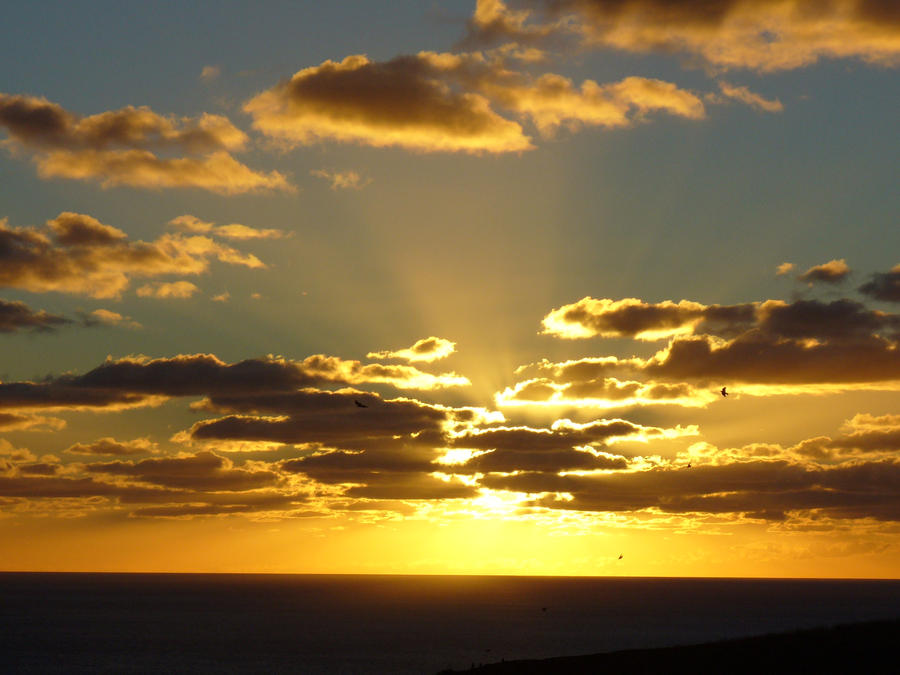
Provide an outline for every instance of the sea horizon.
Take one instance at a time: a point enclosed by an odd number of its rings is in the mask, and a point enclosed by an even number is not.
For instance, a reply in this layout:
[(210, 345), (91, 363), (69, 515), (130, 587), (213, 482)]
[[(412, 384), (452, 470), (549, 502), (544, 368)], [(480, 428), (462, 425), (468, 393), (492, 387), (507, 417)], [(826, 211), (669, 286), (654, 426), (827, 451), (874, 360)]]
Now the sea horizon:
[(728, 639), (900, 617), (900, 580), (820, 579), (577, 577), (462, 575), (68, 572), (0, 572), (1, 665), (6, 669), (45, 672), (143, 671), (238, 672), (300, 670), (311, 673), (430, 673), (503, 660), (534, 659), (704, 643)]

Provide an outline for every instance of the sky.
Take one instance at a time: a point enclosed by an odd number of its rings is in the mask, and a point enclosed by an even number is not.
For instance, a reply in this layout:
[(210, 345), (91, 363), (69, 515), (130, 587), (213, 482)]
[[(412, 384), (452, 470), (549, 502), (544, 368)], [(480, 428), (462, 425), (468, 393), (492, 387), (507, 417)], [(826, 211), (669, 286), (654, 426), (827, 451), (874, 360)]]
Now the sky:
[(897, 112), (900, 107), (900, 9), (889, 0), (565, 0), (312, 3), (274, 1), (151, 3), (81, 2), (6, 3), (0, 28), (0, 541), (1, 570), (814, 577), (900, 577), (900, 255)]

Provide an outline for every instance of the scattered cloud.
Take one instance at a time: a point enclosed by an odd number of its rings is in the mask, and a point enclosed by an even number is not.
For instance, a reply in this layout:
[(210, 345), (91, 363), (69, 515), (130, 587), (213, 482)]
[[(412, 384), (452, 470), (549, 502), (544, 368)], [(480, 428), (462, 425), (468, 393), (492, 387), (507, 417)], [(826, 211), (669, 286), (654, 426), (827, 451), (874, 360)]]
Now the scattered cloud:
[(784, 108), (780, 100), (776, 99), (772, 100), (766, 99), (760, 95), (750, 91), (746, 86), (736, 86), (723, 81), (719, 81), (719, 85), (722, 97), (738, 101), (756, 109), (766, 112), (782, 112)]
[(200, 79), (205, 82), (210, 82), (219, 78), (221, 74), (221, 67), (214, 65), (205, 65), (202, 69), (200, 75)]
[(858, 291), (877, 300), (889, 302), (900, 302), (900, 263), (886, 273), (875, 273), (868, 282), (859, 287)]
[(421, 54), (401, 56), (385, 62), (373, 62), (363, 55), (351, 55), (339, 62), (328, 60), (319, 65), (300, 70), (287, 81), (259, 94), (244, 104), (244, 111), (253, 116), (253, 126), (260, 132), (289, 144), (310, 144), (324, 140), (356, 143), (378, 147), (394, 146), (428, 152), (502, 153), (524, 151), (533, 147), (519, 124), (502, 117), (492, 110), (488, 100), (480, 94), (452, 89), (446, 81), (441, 55)]
[(66, 453), (81, 455), (108, 456), (126, 456), (144, 454), (153, 454), (159, 452), (158, 446), (147, 438), (140, 438), (129, 441), (118, 441), (111, 437), (105, 437), (89, 443), (76, 443), (65, 450)]
[(776, 276), (783, 276), (791, 273), (796, 267), (794, 263), (788, 262), (784, 262), (777, 266), (776, 271)]
[(666, 0), (546, 0), (530, 3), (528, 9), (514, 10), (499, 0), (478, 0), (466, 44), (481, 44), (511, 41), (530, 43), (550, 37), (577, 39), (583, 46), (632, 52), (680, 52), (700, 59), (713, 69), (745, 69), (766, 72), (800, 68), (824, 59), (858, 59), (879, 65), (895, 65), (900, 57), (900, 18), (893, 4), (879, 1), (837, 0), (812, 7), (801, 0), (723, 0), (712, 3), (699, 1), (673, 3)]
[(373, 182), (371, 178), (363, 178), (358, 172), (351, 170), (340, 171), (334, 170), (320, 169), (310, 171), (311, 175), (322, 178), (329, 182), (332, 190), (345, 189), (359, 190)]
[(184, 281), (178, 281), (176, 282), (157, 282), (150, 284), (146, 284), (136, 289), (136, 293), (138, 297), (150, 297), (162, 299), (188, 299), (200, 290), (197, 286), (192, 283)]
[[(145, 188), (193, 187), (224, 194), (293, 189), (284, 176), (275, 171), (266, 174), (255, 171), (237, 161), (230, 153), (244, 148), (249, 137), (223, 116), (205, 113), (196, 118), (163, 116), (145, 107), (129, 107), (81, 117), (44, 98), (0, 93), (0, 127), (5, 128), (9, 137), (6, 145), (15, 151), (27, 150), (32, 153), (40, 176), (44, 178), (59, 177), (82, 180), (97, 180), (104, 187), (124, 185)], [(160, 152), (190, 155), (186, 156), (160, 156)]]
[(286, 236), (284, 231), (270, 228), (264, 229), (255, 228), (241, 224), (235, 223), (219, 226), (201, 220), (193, 215), (186, 214), (169, 220), (169, 225), (186, 232), (198, 234), (208, 234), (234, 240), (269, 239), (277, 239)]
[(432, 336), (417, 341), (411, 347), (395, 351), (387, 351), (371, 352), (367, 354), (367, 358), (374, 359), (402, 359), (412, 362), (420, 361), (430, 362), (448, 357), (455, 352), (456, 343), (442, 338)]
[(46, 233), (35, 227), (11, 228), (5, 219), (0, 220), (0, 285), (36, 292), (54, 291), (86, 295), (97, 298), (115, 298), (127, 289), (132, 278), (172, 275), (196, 275), (208, 270), (210, 257), (222, 262), (252, 268), (264, 268), (264, 264), (257, 258), (203, 236), (186, 236), (179, 234), (165, 234), (153, 242), (129, 241), (125, 233), (84, 214), (64, 212), (46, 224)]
[(54, 315), (42, 310), (35, 311), (31, 309), (24, 303), (0, 299), (0, 333), (10, 333), (25, 330), (50, 331), (61, 325), (67, 324), (71, 321), (61, 316)]
[(849, 276), (850, 270), (844, 259), (834, 259), (829, 262), (811, 267), (805, 272), (798, 276), (798, 280), (812, 284), (818, 282), (831, 284), (835, 284), (841, 282)]

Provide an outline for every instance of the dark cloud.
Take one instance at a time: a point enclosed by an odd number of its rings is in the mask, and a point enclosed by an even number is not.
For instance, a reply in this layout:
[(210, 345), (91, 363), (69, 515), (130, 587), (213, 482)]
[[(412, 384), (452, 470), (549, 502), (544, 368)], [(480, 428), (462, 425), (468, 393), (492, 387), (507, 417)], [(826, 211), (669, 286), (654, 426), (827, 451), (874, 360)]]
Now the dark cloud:
[(840, 515), (852, 509), (856, 517), (884, 518), (891, 513), (900, 514), (900, 462), (892, 459), (871, 462), (848, 463), (830, 467), (799, 464), (785, 460), (745, 461), (719, 465), (700, 465), (691, 469), (667, 467), (590, 475), (557, 475), (532, 472), (509, 476), (488, 475), (481, 481), (485, 487), (534, 493), (568, 494), (572, 499), (561, 499), (549, 494), (536, 500), (535, 504), (555, 509), (622, 512), (652, 509), (665, 513), (775, 514), (813, 510)]
[(634, 298), (615, 300), (586, 297), (576, 302), (553, 310), (543, 319), (544, 333), (566, 338), (599, 337), (626, 337), (655, 340), (681, 333), (692, 333), (702, 325), (705, 330), (714, 330), (718, 333), (732, 333), (747, 329), (753, 324), (756, 305), (751, 303), (728, 306), (713, 305), (709, 306), (690, 301), (650, 303)]
[(191, 456), (144, 459), (138, 462), (124, 461), (85, 464), (85, 470), (90, 473), (102, 474), (127, 477), (134, 480), (170, 488), (186, 489), (206, 491), (242, 491), (274, 486), (279, 482), (280, 478), (276, 472), (265, 470), (251, 470), (233, 467), (231, 460), (207, 451), (203, 451)]
[[(762, 303), (717, 307), (709, 307), (689, 302), (648, 304), (632, 299), (619, 302), (586, 298), (577, 303), (552, 311), (544, 320), (545, 331), (568, 337), (583, 337), (597, 334), (613, 336), (668, 335), (671, 339), (667, 347), (648, 359), (593, 358), (559, 364), (543, 363), (536, 365), (540, 374), (551, 372), (555, 378), (539, 380), (534, 392), (547, 397), (570, 388), (609, 388), (607, 378), (623, 374), (640, 374), (657, 384), (674, 381), (691, 383), (723, 380), (775, 384), (881, 382), (900, 378), (900, 316), (869, 309), (857, 302), (844, 299), (826, 303), (815, 300), (801, 300), (791, 303), (769, 300)], [(516, 398), (514, 388), (509, 398)]]
[(75, 443), (64, 451), (72, 454), (106, 456), (125, 456), (152, 453), (157, 451), (157, 446), (146, 438), (135, 439), (130, 441), (117, 441), (111, 437), (105, 437), (90, 443)]
[(858, 291), (877, 300), (889, 302), (900, 302), (900, 266), (899, 264), (886, 273), (875, 273), (868, 282), (859, 287)]
[(69, 319), (40, 310), (36, 311), (30, 309), (25, 303), (0, 299), (0, 333), (9, 333), (27, 329), (41, 331), (50, 331), (61, 325), (72, 323)]

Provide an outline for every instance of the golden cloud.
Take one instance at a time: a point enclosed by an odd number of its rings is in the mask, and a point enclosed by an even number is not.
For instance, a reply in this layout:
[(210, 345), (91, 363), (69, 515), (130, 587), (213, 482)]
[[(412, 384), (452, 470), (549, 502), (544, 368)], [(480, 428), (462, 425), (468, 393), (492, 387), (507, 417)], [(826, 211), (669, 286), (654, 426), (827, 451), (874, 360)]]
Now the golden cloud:
[(87, 295), (98, 298), (118, 297), (129, 285), (132, 278), (166, 275), (195, 275), (208, 270), (210, 257), (225, 263), (254, 268), (265, 268), (264, 264), (257, 258), (202, 236), (187, 237), (179, 234), (167, 234), (152, 242), (137, 241), (131, 242), (121, 230), (105, 225), (89, 215), (65, 212), (47, 223), (48, 235), (36, 228), (11, 228), (5, 219), (0, 220), (0, 285), (36, 292), (56, 291)]
[(244, 105), (244, 111), (253, 116), (253, 126), (264, 134), (291, 144), (309, 144), (324, 140), (356, 143), (378, 147), (394, 146), (428, 152), (502, 153), (524, 151), (533, 147), (519, 125), (496, 114), (485, 97), (477, 93), (456, 91), (447, 84), (441, 72), (447, 70), (441, 55), (422, 54), (401, 56), (386, 62), (373, 62), (363, 55), (348, 56), (340, 62), (326, 61), (320, 65), (300, 70), (288, 81), (257, 95)]
[(456, 343), (439, 337), (432, 336), (417, 341), (409, 348), (393, 351), (387, 351), (371, 352), (367, 354), (367, 358), (378, 359), (404, 359), (412, 362), (419, 361), (430, 362), (448, 357), (455, 352)]
[[(45, 178), (59, 177), (84, 180), (97, 180), (105, 187), (122, 185), (147, 188), (196, 187), (223, 194), (292, 189), (284, 176), (275, 171), (265, 174), (253, 170), (234, 159), (229, 152), (244, 148), (248, 137), (224, 117), (205, 113), (197, 118), (178, 118), (162, 116), (145, 107), (129, 107), (85, 117), (80, 117), (43, 98), (0, 93), (0, 126), (6, 129), (12, 150), (26, 148), (33, 152), (39, 175)], [(203, 155), (199, 157), (160, 157), (160, 151)]]
[(261, 229), (252, 227), (237, 223), (219, 226), (213, 223), (203, 221), (192, 215), (186, 214), (169, 220), (169, 225), (184, 231), (194, 233), (213, 234), (227, 239), (238, 240), (265, 239), (276, 239), (284, 237), (285, 233), (281, 230), (269, 228)]
[(139, 297), (150, 297), (164, 299), (172, 298), (185, 299), (189, 298), (200, 290), (197, 286), (192, 283), (184, 281), (179, 281), (175, 282), (156, 282), (152, 284), (147, 284), (137, 288), (136, 293)]
[(891, 0), (833, 0), (813, 4), (802, 0), (687, 0), (679, 2), (664, 0), (545, 0), (532, 4), (537, 10), (511, 10), (498, 0), (479, 0), (470, 28), (469, 41), (522, 40), (526, 42), (549, 35), (577, 35), (586, 45), (635, 52), (684, 52), (701, 58), (712, 66), (720, 69), (743, 68), (761, 71), (773, 71), (797, 68), (825, 59), (854, 58), (875, 64), (893, 66), (900, 60), (900, 13)]

